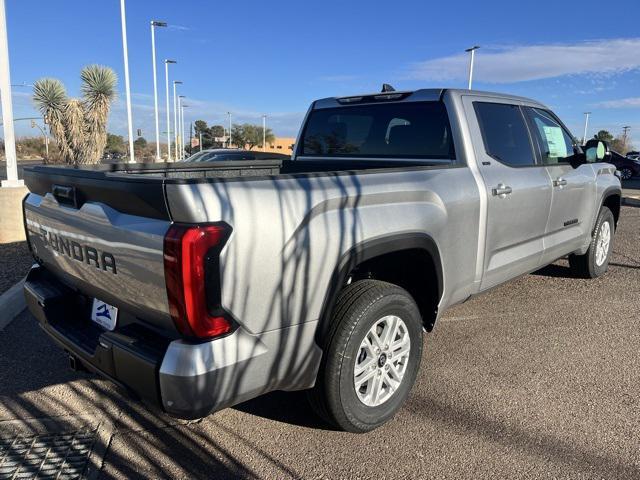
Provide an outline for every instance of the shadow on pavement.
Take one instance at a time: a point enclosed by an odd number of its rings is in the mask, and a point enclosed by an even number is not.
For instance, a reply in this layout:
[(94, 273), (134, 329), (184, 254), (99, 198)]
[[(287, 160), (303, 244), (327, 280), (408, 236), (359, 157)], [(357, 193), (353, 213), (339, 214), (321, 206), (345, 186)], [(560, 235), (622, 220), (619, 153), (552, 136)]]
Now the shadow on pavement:
[(568, 266), (556, 264), (550, 264), (543, 268), (532, 273), (532, 275), (559, 278), (580, 278), (575, 274), (574, 274)]
[(620, 263), (614, 262), (610, 262), (609, 265), (618, 267), (634, 269), (640, 269), (640, 265), (633, 265)]
[(335, 431), (334, 428), (315, 415), (308, 402), (304, 391), (294, 392), (289, 392), (275, 391), (240, 404), (233, 407), (235, 409), (248, 414), (284, 423), (316, 429)]
[[(131, 398), (120, 388), (94, 375), (70, 371), (65, 353), (51, 342), (37, 325), (37, 321), (27, 313), (23, 313), (0, 333), (0, 428), (4, 421), (73, 416), (89, 413), (99, 417), (101, 425), (107, 425), (114, 433), (107, 446), (105, 465), (98, 464), (91, 458), (90, 470), (102, 470), (102, 475), (117, 478), (157, 478), (178, 475), (187, 475), (192, 478), (258, 478), (257, 474), (246, 467), (213, 438), (204, 435), (189, 422), (169, 417), (158, 409)], [(286, 407), (295, 418), (302, 418), (302, 408), (294, 408), (298, 401), (294, 399)], [(269, 412), (276, 405), (263, 407), (256, 401), (249, 404), (248, 410)], [(263, 452), (255, 452), (282, 471), (283, 466)], [(24, 348), (27, 341), (30, 348)], [(248, 439), (238, 439), (247, 443)]]

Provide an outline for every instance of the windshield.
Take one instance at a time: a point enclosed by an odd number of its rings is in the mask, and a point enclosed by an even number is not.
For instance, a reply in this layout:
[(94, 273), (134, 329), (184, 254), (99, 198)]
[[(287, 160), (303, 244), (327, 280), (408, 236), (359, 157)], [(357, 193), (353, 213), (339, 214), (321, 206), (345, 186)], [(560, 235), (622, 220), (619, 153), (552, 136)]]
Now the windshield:
[(445, 159), (451, 160), (455, 159), (451, 130), (445, 106), (442, 102), (412, 102), (408, 103), (373, 104), (314, 110), (310, 114), (303, 134), (301, 155), (331, 157), (408, 158)]
[(180, 160), (180, 162), (189, 162), (200, 161), (199, 159), (204, 156), (210, 152), (205, 151), (201, 151), (194, 154), (184, 159)]

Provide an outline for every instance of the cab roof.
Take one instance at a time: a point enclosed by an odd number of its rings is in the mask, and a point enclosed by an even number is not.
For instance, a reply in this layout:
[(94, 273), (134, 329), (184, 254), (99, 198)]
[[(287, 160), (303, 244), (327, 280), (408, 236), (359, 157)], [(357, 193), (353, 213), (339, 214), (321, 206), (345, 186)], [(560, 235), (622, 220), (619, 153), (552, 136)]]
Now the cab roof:
[(502, 93), (463, 89), (435, 88), (429, 89), (421, 89), (410, 91), (392, 91), (380, 92), (352, 95), (341, 97), (329, 97), (314, 101), (312, 108), (315, 109), (332, 108), (364, 103), (389, 102), (394, 102), (437, 101), (443, 99), (445, 95), (459, 97), (471, 94), (475, 96), (482, 96), (495, 99), (510, 100), (518, 103), (522, 102), (545, 108), (547, 108), (539, 102), (529, 98)]

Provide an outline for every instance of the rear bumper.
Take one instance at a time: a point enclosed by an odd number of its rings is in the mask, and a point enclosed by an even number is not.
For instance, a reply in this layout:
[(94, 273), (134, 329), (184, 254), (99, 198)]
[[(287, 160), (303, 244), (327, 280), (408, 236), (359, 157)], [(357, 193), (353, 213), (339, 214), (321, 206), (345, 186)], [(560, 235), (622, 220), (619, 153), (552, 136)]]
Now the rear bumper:
[(65, 350), (89, 370), (96, 372), (127, 388), (141, 398), (156, 405), (161, 406), (159, 385), (157, 373), (170, 340), (164, 338), (145, 328), (135, 325), (129, 325), (111, 332), (105, 330), (89, 321), (90, 311), (90, 304), (87, 298), (72, 290), (47, 272), (44, 268), (35, 266), (30, 270), (24, 285), (25, 300), (30, 312), (35, 316), (43, 330)]
[(45, 332), (86, 367), (127, 388), (143, 399), (158, 406), (171, 415), (181, 418), (200, 418), (214, 411), (249, 399), (275, 389), (294, 390), (309, 388), (314, 384), (322, 353), (314, 341), (316, 322), (310, 322), (279, 330), (264, 333), (259, 337), (240, 328), (226, 337), (198, 343), (165, 337), (137, 323), (119, 326), (112, 332), (106, 331), (89, 320), (90, 299), (70, 289), (41, 267), (33, 267), (27, 278), (24, 289), (27, 305)]

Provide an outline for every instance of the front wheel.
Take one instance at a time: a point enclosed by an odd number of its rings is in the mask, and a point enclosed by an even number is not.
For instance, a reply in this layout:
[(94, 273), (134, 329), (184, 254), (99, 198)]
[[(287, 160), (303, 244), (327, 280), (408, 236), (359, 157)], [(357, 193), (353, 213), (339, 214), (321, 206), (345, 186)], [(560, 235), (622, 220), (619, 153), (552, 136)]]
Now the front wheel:
[(332, 320), (332, 326), (323, 345), (323, 360), (314, 389), (309, 392), (310, 402), (315, 411), (326, 420), (344, 430), (358, 433), (370, 431), (390, 420), (403, 404), (413, 385), (419, 368), (422, 351), (422, 323), (419, 311), (411, 295), (403, 289), (395, 285), (375, 280), (363, 280), (352, 283), (343, 289), (336, 303)]
[(570, 255), (569, 260), (570, 266), (573, 272), (579, 276), (586, 278), (595, 278), (601, 276), (607, 271), (613, 246), (613, 237), (615, 229), (615, 221), (612, 213), (609, 208), (603, 206), (599, 213), (594, 232), (588, 251), (583, 255)]
[(631, 179), (633, 175), (633, 172), (630, 168), (626, 167), (625, 167), (620, 170), (620, 176), (622, 180), (627, 180)]

